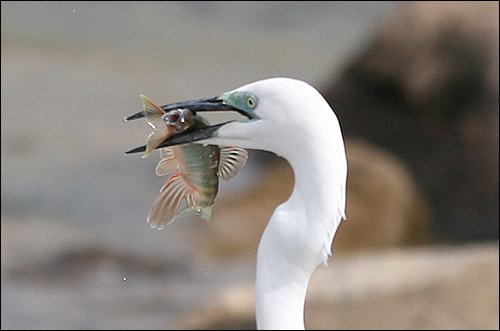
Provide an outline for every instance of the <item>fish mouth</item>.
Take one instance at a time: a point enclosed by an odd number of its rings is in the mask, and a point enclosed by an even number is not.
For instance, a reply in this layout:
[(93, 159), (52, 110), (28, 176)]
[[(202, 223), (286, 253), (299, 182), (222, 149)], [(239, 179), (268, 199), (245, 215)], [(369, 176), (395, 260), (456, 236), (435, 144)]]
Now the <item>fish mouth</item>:
[[(239, 113), (252, 120), (252, 116), (245, 112), (225, 103), (225, 101), (219, 97), (212, 97), (210, 98), (206, 98), (164, 105), (159, 107), (166, 113), (176, 109), (187, 109), (191, 111), (195, 114), (198, 112), (221, 111), (234, 111)], [(214, 125), (190, 129), (174, 135), (164, 141), (155, 149), (171, 146), (189, 143), (207, 139), (213, 137), (217, 130), (222, 126), (233, 121), (226, 122)], [(127, 117), (122, 121), (126, 122), (145, 117), (145, 111), (141, 111)], [(124, 154), (130, 154), (144, 152), (146, 149), (146, 145), (143, 145), (127, 151)]]

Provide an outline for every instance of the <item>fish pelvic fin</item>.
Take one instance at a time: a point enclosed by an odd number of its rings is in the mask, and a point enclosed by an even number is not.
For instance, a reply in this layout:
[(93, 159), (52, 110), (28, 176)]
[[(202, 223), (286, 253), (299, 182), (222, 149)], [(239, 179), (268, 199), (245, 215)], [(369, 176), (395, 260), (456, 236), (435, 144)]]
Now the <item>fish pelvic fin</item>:
[(220, 159), (218, 171), (218, 175), (226, 181), (234, 178), (241, 168), (243, 167), (247, 160), (248, 156), (248, 152), (244, 149), (236, 147), (225, 147), (220, 149)]

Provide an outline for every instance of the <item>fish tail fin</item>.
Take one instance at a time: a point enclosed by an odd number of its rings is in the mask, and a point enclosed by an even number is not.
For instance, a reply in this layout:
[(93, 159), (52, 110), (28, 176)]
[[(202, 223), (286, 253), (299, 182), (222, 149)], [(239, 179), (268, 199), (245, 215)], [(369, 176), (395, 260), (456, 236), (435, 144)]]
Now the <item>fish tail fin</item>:
[(197, 214), (198, 212), (194, 209), (187, 207), (182, 210), (176, 215), (175, 219), (182, 217), (193, 215)]
[(200, 216), (203, 220), (207, 221), (211, 220), (212, 216), (213, 205), (209, 205), (211, 206), (201, 208), (199, 212), (198, 212)]
[(202, 208), (198, 210), (194, 208), (187, 207), (180, 211), (174, 218), (175, 221), (178, 218), (194, 215), (199, 215), (202, 219), (206, 221), (210, 221), (212, 217), (212, 213), (213, 205), (212, 205), (208, 207), (202, 207)]
[(147, 221), (151, 226), (153, 228), (161, 229), (173, 222), (181, 204), (182, 200), (186, 198), (187, 192), (191, 189), (179, 172), (177, 172), (170, 176), (166, 183), (160, 190), (160, 194), (153, 205), (148, 216)]
[(155, 120), (156, 118), (160, 118), (161, 120), (161, 116), (165, 113), (162, 108), (161, 108), (156, 104), (148, 97), (144, 95), (140, 95), (141, 100), (143, 104), (143, 108), (145, 113), (146, 119), (151, 126), (154, 128), (154, 123), (149, 123), (150, 121), (151, 120)]
[(157, 105), (150, 99), (144, 95), (140, 95), (143, 105), (145, 116), (146, 121), (154, 130), (148, 137), (148, 141), (146, 147), (146, 151), (142, 157), (145, 158), (169, 136), (168, 128), (162, 119), (162, 117), (165, 112)]

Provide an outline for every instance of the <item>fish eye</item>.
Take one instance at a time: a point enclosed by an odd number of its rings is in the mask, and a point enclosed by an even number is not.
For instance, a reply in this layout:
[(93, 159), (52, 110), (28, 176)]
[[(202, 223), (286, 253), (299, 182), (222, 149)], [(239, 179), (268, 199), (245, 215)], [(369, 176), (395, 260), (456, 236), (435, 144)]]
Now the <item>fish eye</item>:
[(247, 97), (247, 106), (251, 108), (255, 108), (256, 104), (255, 100), (251, 97)]

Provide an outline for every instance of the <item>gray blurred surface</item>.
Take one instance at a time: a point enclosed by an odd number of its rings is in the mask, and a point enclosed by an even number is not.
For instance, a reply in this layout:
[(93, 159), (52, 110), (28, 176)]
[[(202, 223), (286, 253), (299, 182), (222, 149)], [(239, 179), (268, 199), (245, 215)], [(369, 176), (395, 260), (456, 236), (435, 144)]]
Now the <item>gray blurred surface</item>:
[[(386, 2), (140, 2), (1, 2), (1, 139), (2, 285), (2, 329), (116, 329), (150, 329), (171, 326), (175, 315), (206, 303), (222, 287), (239, 282), (251, 282), (253, 278), (253, 261), (238, 266), (214, 265), (192, 256), (189, 248), (200, 228), (200, 219), (177, 220), (168, 230), (152, 232), (144, 219), (164, 180), (153, 174), (157, 155), (144, 160), (137, 156), (123, 156), (125, 150), (144, 144), (150, 128), (142, 121), (124, 124), (122, 118), (140, 110), (139, 94), (145, 94), (160, 104), (216, 95), (249, 82), (270, 76), (287, 76), (299, 78), (318, 86), (324, 83), (371, 36), (381, 17), (391, 6)], [(219, 198), (246, 188), (257, 174), (252, 159), (234, 181), (222, 187)]]

